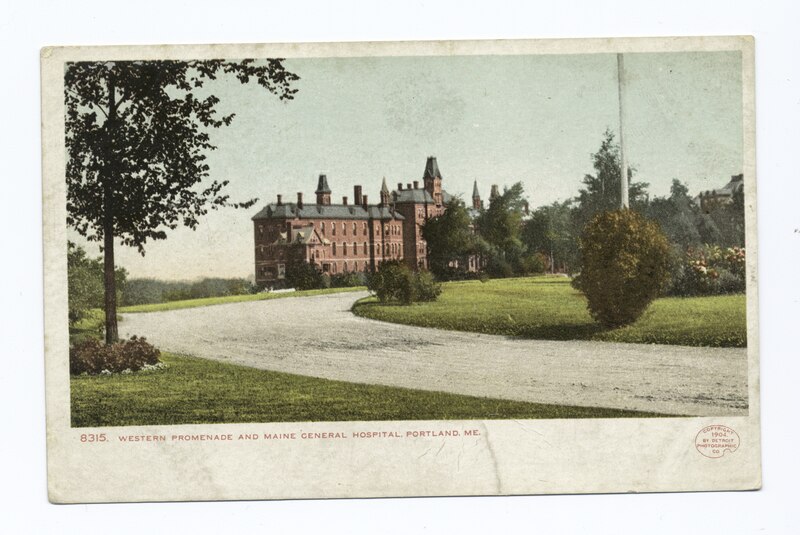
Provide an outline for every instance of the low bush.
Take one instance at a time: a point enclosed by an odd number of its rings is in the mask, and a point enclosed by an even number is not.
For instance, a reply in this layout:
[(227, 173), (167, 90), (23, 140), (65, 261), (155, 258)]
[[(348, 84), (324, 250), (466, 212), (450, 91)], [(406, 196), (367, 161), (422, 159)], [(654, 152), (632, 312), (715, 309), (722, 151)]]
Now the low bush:
[(337, 288), (346, 287), (365, 286), (367, 277), (363, 272), (349, 272), (333, 275), (330, 278), (330, 282), (329, 287)]
[(666, 289), (665, 294), (675, 296), (694, 296), (713, 295), (744, 292), (746, 287), (745, 268), (746, 254), (744, 248), (732, 247), (723, 249), (718, 246), (706, 245), (699, 248), (691, 248), (674, 263), (670, 283)]
[(369, 278), (368, 287), (378, 298), (382, 302), (397, 301), (406, 305), (420, 301), (434, 301), (441, 293), (441, 286), (434, 278), (431, 273), (424, 271), (414, 272), (401, 261), (384, 261)]
[(626, 210), (603, 212), (596, 215), (585, 228), (580, 241), (581, 255), (581, 272), (576, 284), (587, 298), (589, 310), (593, 318), (605, 327), (616, 327), (632, 323), (638, 319), (648, 306), (661, 292), (669, 278), (670, 250), (668, 240), (655, 222), (651, 221), (634, 211)]
[(413, 282), (414, 290), (413, 301), (426, 302), (434, 301), (438, 298), (442, 291), (441, 284), (437, 282), (431, 273), (427, 271), (420, 271), (413, 274)]
[(160, 351), (150, 344), (143, 338), (133, 337), (129, 340), (124, 340), (114, 344), (104, 344), (96, 339), (87, 339), (77, 343), (70, 348), (69, 355), (70, 373), (77, 375), (85, 373), (91, 375), (103, 373), (118, 373), (139, 371), (148, 367), (158, 366), (159, 362)]
[(513, 277), (515, 273), (513, 267), (510, 262), (497, 255), (492, 255), (489, 259), (486, 269), (487, 273), (493, 278), (506, 278)]
[(522, 257), (520, 261), (520, 273), (524, 275), (541, 274), (545, 273), (549, 267), (549, 259), (544, 254), (537, 252), (538, 253), (529, 254)]
[(326, 280), (322, 272), (316, 265), (303, 261), (296, 261), (288, 263), (286, 271), (286, 283), (297, 290), (309, 290), (326, 288)]

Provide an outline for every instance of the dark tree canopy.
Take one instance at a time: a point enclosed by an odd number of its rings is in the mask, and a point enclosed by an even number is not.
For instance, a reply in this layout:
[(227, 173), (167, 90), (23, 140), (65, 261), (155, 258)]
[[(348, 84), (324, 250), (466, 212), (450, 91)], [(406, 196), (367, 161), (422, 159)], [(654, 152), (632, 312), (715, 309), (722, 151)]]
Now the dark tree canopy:
[(441, 280), (445, 280), (454, 276), (452, 265), (457, 262), (457, 271), (466, 271), (468, 266), (468, 256), (484, 253), (487, 247), (483, 240), (472, 231), (472, 222), (463, 201), (457, 197), (453, 197), (448, 203), (445, 212), (440, 216), (427, 220), (422, 227), (422, 235), (427, 244), (429, 265), (432, 272)]
[[(103, 241), (105, 216), (113, 215), (113, 236), (143, 253), (146, 241), (166, 238), (166, 229), (173, 229), (182, 224), (195, 229), (199, 218), (209, 210), (225, 206), (248, 206), (255, 202), (233, 203), (223, 191), (227, 181), (204, 182), (210, 175), (205, 153), (214, 149), (208, 130), (230, 124), (234, 115), (218, 116), (215, 107), (219, 100), (203, 86), (221, 74), (234, 75), (242, 84), (254, 81), (283, 100), (292, 99), (297, 90), (289, 85), (299, 77), (285, 70), (280, 58), (262, 61), (246, 60), (236, 62), (223, 60), (171, 61), (84, 62), (67, 64), (65, 75), (68, 224), (91, 241)], [(109, 206), (114, 214), (107, 214), (104, 187), (110, 187)]]
[[(582, 228), (597, 212), (612, 211), (619, 209), (620, 203), (621, 160), (619, 147), (614, 140), (614, 133), (610, 130), (605, 130), (599, 151), (591, 155), (595, 174), (586, 174), (583, 180), (584, 187), (580, 191), (576, 199), (577, 207), (578, 227)], [(646, 190), (649, 184), (642, 182), (630, 182), (635, 170), (629, 168), (628, 172), (629, 182), (629, 200), (631, 209), (641, 211), (647, 203), (647, 195)]]
[(253, 81), (283, 100), (292, 99), (297, 90), (290, 87), (298, 76), (285, 70), (281, 59), (230, 61), (223, 60), (88, 62), (68, 63), (65, 70), (65, 123), (67, 158), (66, 168), (68, 224), (90, 241), (103, 242), (106, 343), (117, 342), (114, 238), (124, 245), (136, 247), (142, 255), (147, 241), (165, 239), (167, 230), (183, 225), (193, 229), (209, 210), (227, 206), (248, 207), (255, 203), (255, 199), (239, 203), (232, 202), (223, 191), (227, 180), (207, 182), (211, 171), (206, 162), (207, 153), (215, 149), (209, 134), (210, 130), (231, 124), (234, 114), (219, 116), (216, 109), (219, 99), (204, 85), (221, 74), (233, 76), (243, 84)]

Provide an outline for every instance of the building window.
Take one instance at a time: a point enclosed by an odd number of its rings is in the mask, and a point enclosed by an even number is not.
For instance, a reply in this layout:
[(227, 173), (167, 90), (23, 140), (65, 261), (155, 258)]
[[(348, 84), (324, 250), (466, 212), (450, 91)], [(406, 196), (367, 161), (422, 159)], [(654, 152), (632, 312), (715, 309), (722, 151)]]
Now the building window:
[(352, 246), (353, 254), (356, 255), (358, 254), (357, 242), (353, 242)]
[(345, 274), (348, 270), (348, 265), (346, 260), (343, 264), (343, 272), (345, 272)]
[(279, 264), (277, 265), (278, 273), (278, 279), (284, 279), (285, 277), (285, 264)]
[(342, 251), (343, 256), (347, 256), (347, 243), (343, 241), (342, 248), (343, 253)]
[(337, 252), (336, 253), (337, 246), (336, 248), (336, 243), (333, 243), (332, 246), (332, 256), (336, 256)]
[(342, 234), (345, 235), (346, 235), (346, 224), (343, 222), (341, 226), (342, 226)]
[(335, 223), (332, 222), (331, 224), (331, 228), (332, 236), (335, 236), (336, 234), (336, 227)]
[(322, 222), (320, 224), (320, 229), (322, 234), (325, 235), (325, 224), (326, 223)]
[(367, 223), (365, 222), (363, 222), (363, 235), (365, 235), (366, 236), (368, 231), (367, 227)]
[(353, 222), (352, 227), (352, 231), (353, 235), (356, 235), (357, 231), (357, 223), (355, 222)]
[(364, 242), (363, 245), (363, 251), (364, 255), (369, 255), (368, 248), (367, 242)]

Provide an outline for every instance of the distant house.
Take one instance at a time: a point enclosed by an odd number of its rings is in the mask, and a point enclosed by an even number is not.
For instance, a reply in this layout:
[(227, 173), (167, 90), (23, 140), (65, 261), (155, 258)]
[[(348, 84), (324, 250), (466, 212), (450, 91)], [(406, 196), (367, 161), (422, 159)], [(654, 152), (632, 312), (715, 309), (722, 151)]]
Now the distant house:
[[(427, 245), (422, 236), (422, 225), (429, 219), (443, 214), (452, 196), (442, 188), (442, 178), (435, 156), (427, 159), (421, 185), (418, 180), (406, 184), (398, 183), (396, 190), (390, 192), (384, 177), (377, 204), (370, 204), (360, 185), (354, 186), (352, 203), (345, 195), (339, 204), (331, 203), (332, 193), (326, 175), (319, 175), (315, 204), (305, 204), (302, 193), (298, 191), (296, 202), (287, 204), (279, 194), (276, 201), (265, 206), (253, 217), (254, 233), (256, 283), (260, 286), (280, 286), (294, 262), (304, 262), (316, 265), (323, 273), (334, 274), (374, 271), (384, 260), (401, 260), (414, 269), (427, 268)], [(471, 216), (476, 217), (482, 205), (475, 183)], [(469, 270), (475, 270), (478, 266), (477, 260), (470, 259)]]
[(739, 174), (732, 176), (730, 181), (720, 189), (710, 190), (702, 192), (693, 199), (695, 203), (703, 212), (707, 214), (711, 212), (717, 207), (722, 205), (732, 203), (734, 194), (742, 190), (744, 186), (743, 181), (743, 174)]

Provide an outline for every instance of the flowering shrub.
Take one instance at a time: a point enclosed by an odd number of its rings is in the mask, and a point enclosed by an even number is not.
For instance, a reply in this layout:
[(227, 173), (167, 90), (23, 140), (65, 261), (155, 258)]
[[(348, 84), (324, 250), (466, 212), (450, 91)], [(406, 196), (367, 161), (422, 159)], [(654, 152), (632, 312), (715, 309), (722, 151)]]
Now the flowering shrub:
[(744, 292), (746, 282), (745, 275), (746, 253), (744, 248), (738, 247), (721, 248), (715, 245), (706, 245), (699, 248), (691, 248), (686, 252), (683, 262), (679, 262), (673, 271), (671, 283), (667, 293), (673, 295), (689, 296), (694, 295), (708, 295)]
[(85, 373), (90, 375), (120, 373), (129, 373), (142, 370), (147, 371), (158, 369), (164, 365), (159, 362), (160, 351), (150, 344), (143, 338), (133, 336), (130, 340), (126, 340), (113, 344), (104, 344), (96, 339), (88, 339), (75, 344), (69, 351), (70, 363), (70, 373), (76, 375)]

